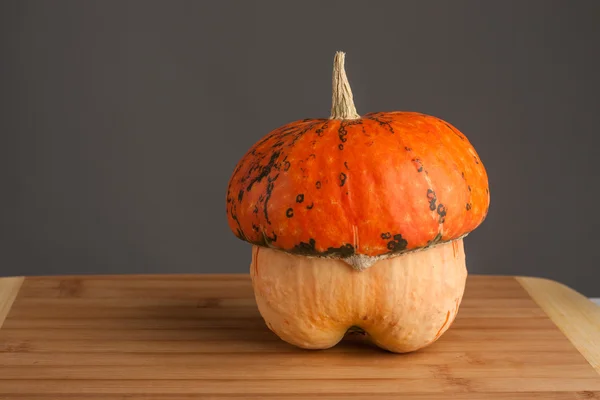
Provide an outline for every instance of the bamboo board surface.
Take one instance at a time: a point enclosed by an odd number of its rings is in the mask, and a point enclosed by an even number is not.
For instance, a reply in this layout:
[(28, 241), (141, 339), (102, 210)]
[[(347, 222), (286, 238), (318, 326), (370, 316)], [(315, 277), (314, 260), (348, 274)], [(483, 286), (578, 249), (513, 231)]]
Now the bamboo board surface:
[(92, 276), (9, 278), (0, 279), (0, 399), (119, 399), (260, 398), (283, 399), (315, 398), (330, 399), (475, 399), (600, 399), (600, 308), (569, 288), (548, 280), (529, 278), (470, 276), (461, 308), (454, 324), (436, 343), (421, 351), (405, 355), (387, 353), (351, 337), (328, 351), (308, 351), (297, 349), (283, 342), (267, 329), (256, 307), (248, 275), (152, 275), (147, 276)]

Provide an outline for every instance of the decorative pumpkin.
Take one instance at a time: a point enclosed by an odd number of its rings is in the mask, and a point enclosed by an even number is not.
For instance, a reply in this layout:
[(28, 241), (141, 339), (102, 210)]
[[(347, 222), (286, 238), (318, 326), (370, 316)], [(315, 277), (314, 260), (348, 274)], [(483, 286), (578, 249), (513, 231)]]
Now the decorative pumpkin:
[(462, 299), (467, 275), (463, 238), (481, 224), (487, 215), (490, 198), (486, 170), (471, 143), (456, 127), (436, 117), (414, 112), (375, 112), (361, 116), (357, 113), (344, 67), (344, 53), (337, 52), (334, 59), (332, 110), (329, 119), (306, 119), (290, 123), (272, 131), (254, 145), (237, 164), (229, 183), (227, 195), (227, 213), (229, 226), (237, 237), (252, 244), (251, 278), (259, 310), (268, 327), (284, 341), (305, 349), (325, 349), (336, 345), (350, 329), (363, 330), (374, 344), (393, 352), (410, 352), (435, 342), (452, 324)]

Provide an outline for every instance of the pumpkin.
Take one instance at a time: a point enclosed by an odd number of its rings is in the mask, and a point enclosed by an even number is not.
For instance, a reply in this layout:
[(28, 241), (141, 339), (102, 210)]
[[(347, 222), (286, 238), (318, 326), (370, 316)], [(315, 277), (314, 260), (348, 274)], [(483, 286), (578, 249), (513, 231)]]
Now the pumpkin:
[(375, 345), (392, 352), (402, 353), (418, 350), (436, 341), (452, 324), (461, 303), (467, 276), (463, 238), (483, 222), (487, 215), (490, 199), (486, 170), (476, 151), (465, 135), (449, 123), (431, 115), (405, 111), (357, 113), (344, 65), (345, 53), (337, 52), (334, 59), (332, 108), (330, 118), (310, 118), (289, 123), (272, 131), (253, 145), (237, 164), (229, 181), (226, 202), (228, 225), (237, 237), (253, 245), (250, 274), (258, 308), (268, 327), (284, 341), (304, 349), (325, 349), (336, 345), (351, 330), (361, 330)]

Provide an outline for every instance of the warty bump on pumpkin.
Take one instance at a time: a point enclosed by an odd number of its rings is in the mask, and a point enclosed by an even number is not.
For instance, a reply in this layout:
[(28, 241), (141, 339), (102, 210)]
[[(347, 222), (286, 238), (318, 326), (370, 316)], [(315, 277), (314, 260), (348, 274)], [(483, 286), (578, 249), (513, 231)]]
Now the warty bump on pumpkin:
[(342, 259), (357, 270), (362, 270), (383, 259), (461, 239), (480, 225), (487, 215), (490, 199), (487, 174), (483, 164), (468, 138), (451, 124), (433, 116), (415, 112), (374, 112), (360, 116), (356, 111), (344, 66), (344, 53), (337, 52), (334, 61), (332, 110), (329, 119), (311, 118), (292, 122), (272, 131), (251, 147), (238, 163), (229, 182), (227, 197), (227, 214), (229, 226), (237, 237), (253, 244), (299, 255)]

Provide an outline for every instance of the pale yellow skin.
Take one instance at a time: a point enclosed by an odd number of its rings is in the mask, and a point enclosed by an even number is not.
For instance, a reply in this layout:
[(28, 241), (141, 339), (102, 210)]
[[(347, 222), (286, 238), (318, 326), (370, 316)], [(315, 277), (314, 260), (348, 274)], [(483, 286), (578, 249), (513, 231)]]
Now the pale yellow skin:
[(464, 291), (467, 275), (463, 239), (452, 241), (431, 248), (381, 260), (365, 270), (357, 271), (341, 260), (300, 256), (268, 248), (254, 246), (252, 250), (251, 276), (258, 308), (268, 327), (283, 340), (298, 347), (308, 349), (325, 349), (336, 345), (344, 336), (350, 327), (357, 326), (367, 332), (371, 341), (381, 348), (398, 353), (411, 352), (427, 346), (437, 340), (451, 325), (458, 311)]

